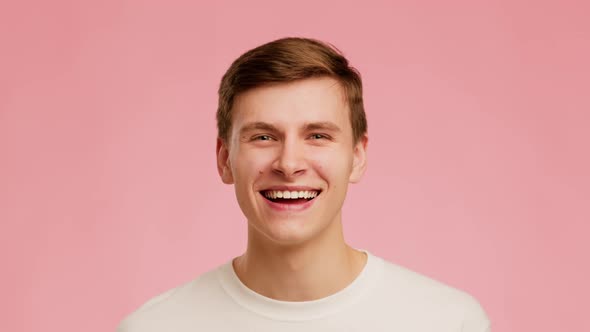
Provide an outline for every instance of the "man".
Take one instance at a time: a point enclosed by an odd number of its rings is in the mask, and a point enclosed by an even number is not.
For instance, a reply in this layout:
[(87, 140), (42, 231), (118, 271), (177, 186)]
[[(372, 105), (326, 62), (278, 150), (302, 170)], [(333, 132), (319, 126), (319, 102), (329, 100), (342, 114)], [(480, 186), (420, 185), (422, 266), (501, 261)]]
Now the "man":
[(343, 236), (341, 210), (349, 183), (358, 182), (366, 168), (367, 126), (363, 105), (361, 79), (357, 72), (337, 50), (319, 41), (301, 38), (285, 38), (268, 43), (245, 53), (234, 62), (223, 77), (219, 91), (217, 158), (218, 171), (223, 182), (234, 185), (238, 202), (248, 222), (248, 244), (245, 253), (186, 284), (154, 298), (124, 320), (119, 327), (119, 332), (208, 331), (324, 331), (489, 332), (489, 321), (477, 301), (467, 294), (388, 262), (364, 250), (357, 250), (346, 243)]

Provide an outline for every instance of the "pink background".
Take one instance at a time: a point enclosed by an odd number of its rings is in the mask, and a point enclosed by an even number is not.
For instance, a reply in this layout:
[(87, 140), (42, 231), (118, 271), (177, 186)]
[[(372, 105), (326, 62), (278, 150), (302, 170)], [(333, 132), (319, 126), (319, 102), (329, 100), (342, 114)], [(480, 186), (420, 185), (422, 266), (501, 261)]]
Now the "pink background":
[(241, 253), (245, 246), (245, 221), (235, 201), (232, 187), (220, 184), (214, 160), (216, 90), (222, 74), (234, 58), (253, 46), (284, 36), (310, 36), (334, 43), (363, 74), (370, 137), (368, 173), (360, 184), (352, 186), (345, 208), (345, 232), (350, 243), (471, 293), (480, 300), (493, 322), (493, 331), (590, 331), (589, 311), (590, 132), (590, 40), (587, 2), (559, 1), (335, 1), (329, 5), (323, 1), (208, 1), (68, 1), (14, 1), (0, 5), (0, 187), (1, 331), (113, 331), (120, 320), (151, 296), (191, 279)]

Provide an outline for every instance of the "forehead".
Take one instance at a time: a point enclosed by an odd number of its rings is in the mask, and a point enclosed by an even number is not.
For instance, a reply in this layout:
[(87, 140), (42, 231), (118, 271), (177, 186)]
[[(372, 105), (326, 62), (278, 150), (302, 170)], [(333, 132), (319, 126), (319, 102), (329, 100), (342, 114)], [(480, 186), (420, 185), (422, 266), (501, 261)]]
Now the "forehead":
[(331, 121), (343, 126), (350, 127), (349, 120), (349, 112), (342, 86), (337, 80), (327, 77), (312, 78), (286, 83), (267, 85), (249, 90), (237, 96), (234, 105), (232, 121), (234, 130), (238, 130), (243, 123), (254, 121), (268, 122), (280, 126), (295, 125), (299, 123), (306, 123), (320, 121)]

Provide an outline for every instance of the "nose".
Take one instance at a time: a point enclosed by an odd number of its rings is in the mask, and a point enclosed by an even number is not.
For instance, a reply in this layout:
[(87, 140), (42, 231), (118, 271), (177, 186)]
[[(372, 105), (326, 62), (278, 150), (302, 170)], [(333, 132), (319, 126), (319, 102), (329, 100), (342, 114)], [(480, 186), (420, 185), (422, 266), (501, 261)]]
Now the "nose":
[(288, 178), (292, 178), (305, 173), (307, 166), (306, 159), (305, 161), (304, 146), (296, 140), (285, 140), (272, 166), (274, 172)]

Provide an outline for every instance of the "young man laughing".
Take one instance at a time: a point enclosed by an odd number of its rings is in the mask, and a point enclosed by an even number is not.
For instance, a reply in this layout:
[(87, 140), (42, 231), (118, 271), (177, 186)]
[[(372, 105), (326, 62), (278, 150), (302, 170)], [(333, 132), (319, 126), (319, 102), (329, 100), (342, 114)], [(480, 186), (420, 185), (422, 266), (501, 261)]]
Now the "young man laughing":
[(342, 207), (349, 183), (358, 182), (366, 169), (367, 127), (362, 97), (362, 86), (359, 74), (335, 48), (316, 40), (301, 38), (285, 38), (265, 44), (247, 52), (235, 60), (224, 76), (219, 90), (217, 158), (218, 171), (223, 182), (234, 186), (238, 203), (248, 222), (248, 245), (243, 254), (183, 285), (154, 298), (126, 318), (119, 326), (119, 332), (210, 331), (328, 331), (483, 332), (490, 331), (490, 322), (478, 302), (468, 294), (386, 261), (365, 250), (355, 249), (345, 242), (342, 226)]

